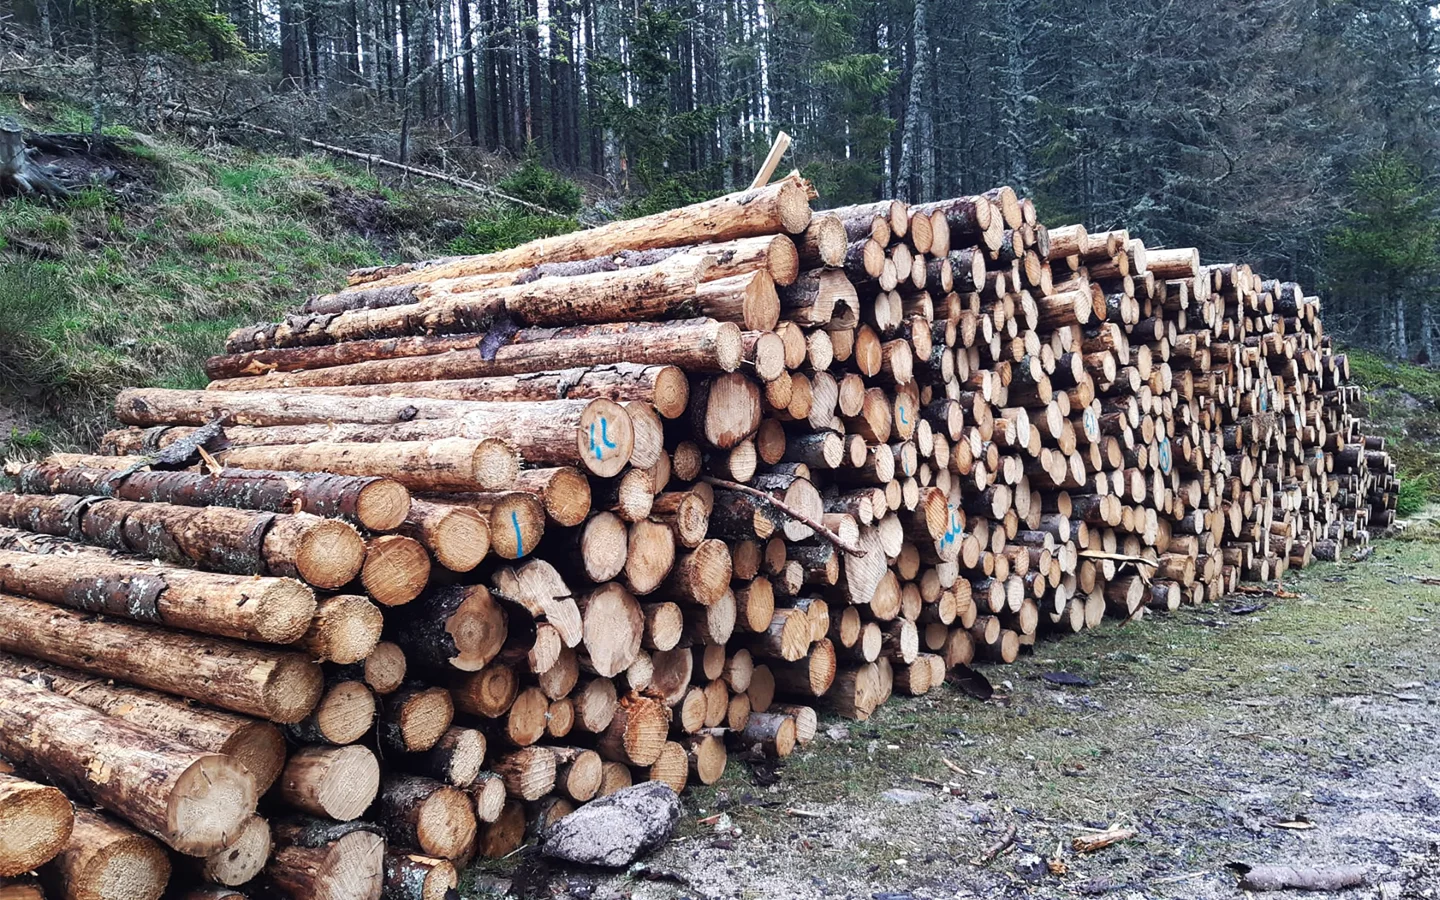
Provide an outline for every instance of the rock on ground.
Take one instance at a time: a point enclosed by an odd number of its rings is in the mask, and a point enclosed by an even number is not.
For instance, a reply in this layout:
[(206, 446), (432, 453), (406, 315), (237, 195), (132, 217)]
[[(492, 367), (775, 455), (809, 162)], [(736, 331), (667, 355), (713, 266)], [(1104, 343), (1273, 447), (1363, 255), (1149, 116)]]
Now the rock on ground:
[(646, 782), (620, 791), (587, 804), (559, 821), (547, 831), (542, 840), (541, 850), (546, 856), (570, 862), (616, 868), (627, 866), (640, 856), (657, 848), (669, 838), (680, 818), (681, 805), (678, 797), (670, 787), (658, 782)]

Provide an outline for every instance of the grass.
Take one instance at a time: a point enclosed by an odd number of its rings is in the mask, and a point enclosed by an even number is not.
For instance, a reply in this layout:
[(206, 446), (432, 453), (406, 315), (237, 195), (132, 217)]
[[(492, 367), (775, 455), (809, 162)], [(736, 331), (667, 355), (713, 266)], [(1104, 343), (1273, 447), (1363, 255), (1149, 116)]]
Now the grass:
[[(364, 171), (316, 154), (290, 158), (227, 145), (193, 146), (116, 127), (107, 132), (135, 140), (119, 186), (86, 190), (59, 204), (15, 198), (0, 204), (0, 364), (0, 402), (21, 407), (46, 436), (45, 445), (85, 446), (106, 429), (108, 406), (116, 391), (127, 385), (201, 388), (204, 357), (220, 352), (226, 335), (238, 325), (278, 318), (311, 295), (340, 287), (350, 269), (396, 259), (492, 249), (575, 227), (572, 220), (523, 215), (477, 203), (473, 195), (429, 186), (392, 190)], [(0, 97), (0, 114), (15, 115), (29, 128), (85, 131), (85, 111), (59, 103), (19, 106)], [(578, 205), (578, 188), (532, 163), (521, 168), (508, 188), (570, 207)], [(35, 440), (8, 441), (0, 434), (0, 451), (25, 452), (36, 446)]]
[(1440, 371), (1404, 362), (1390, 360), (1370, 351), (1348, 349), (1352, 380), (1366, 390), (1366, 401), (1363, 412), (1368, 432), (1384, 437), (1389, 451), (1397, 464), (1400, 489), (1397, 512), (1402, 518), (1414, 516), (1440, 498)]

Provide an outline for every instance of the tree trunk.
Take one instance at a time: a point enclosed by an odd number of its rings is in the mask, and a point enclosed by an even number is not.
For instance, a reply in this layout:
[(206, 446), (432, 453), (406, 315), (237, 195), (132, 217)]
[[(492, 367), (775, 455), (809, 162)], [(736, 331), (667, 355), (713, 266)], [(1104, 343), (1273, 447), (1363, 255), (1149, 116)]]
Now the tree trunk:
[(74, 813), (69, 799), (57, 788), (28, 781), (12, 775), (0, 773), (0, 846), (0, 878), (11, 878), (33, 870), (52, 859), (65, 848), (70, 839), (74, 821)]
[(54, 898), (105, 898), (113, 896), (117, 872), (122, 874), (126, 897), (159, 898), (165, 890), (171, 875), (170, 857), (161, 845), (119, 821), (81, 806), (75, 810), (75, 827), (65, 848), (42, 873), (43, 882)]

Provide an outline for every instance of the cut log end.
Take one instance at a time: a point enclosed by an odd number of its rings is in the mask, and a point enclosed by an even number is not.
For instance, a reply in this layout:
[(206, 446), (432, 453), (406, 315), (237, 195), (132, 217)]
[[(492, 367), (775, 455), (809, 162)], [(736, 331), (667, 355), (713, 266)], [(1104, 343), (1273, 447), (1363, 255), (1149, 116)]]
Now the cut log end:
[(73, 823), (73, 814), (70, 802), (59, 789), (0, 774), (0, 877), (12, 877), (28, 872), (51, 859), (65, 847), (71, 836)]
[(279, 724), (295, 724), (311, 712), (320, 700), (323, 690), (323, 673), (318, 665), (298, 655), (287, 655), (277, 660), (266, 681), (264, 688), (264, 702), (268, 718)]
[(582, 413), (576, 435), (578, 457), (582, 465), (597, 477), (607, 478), (619, 474), (630, 460), (635, 440), (634, 427), (629, 415), (623, 407), (613, 401), (600, 399), (590, 402)]
[(361, 489), (356, 500), (356, 520), (366, 529), (377, 532), (390, 531), (400, 526), (409, 511), (411, 499), (409, 490), (399, 483), (389, 479), (377, 479)]
[(384, 606), (397, 606), (410, 602), (422, 592), (429, 580), (431, 569), (430, 555), (419, 541), (399, 535), (384, 535), (369, 541), (360, 577), (367, 593), (378, 603)]
[(365, 543), (354, 526), (339, 520), (327, 519), (315, 522), (304, 534), (295, 553), (295, 566), (300, 577), (310, 584), (323, 589), (336, 589), (352, 581), (359, 573), (365, 557)]
[(241, 833), (245, 821), (254, 811), (257, 797), (253, 776), (233, 758), (222, 755), (205, 755), (196, 760), (177, 779), (167, 807), (167, 828), (174, 850), (191, 855), (207, 855), (233, 843)]
[(201, 867), (201, 873), (206, 880), (225, 886), (237, 886), (249, 882), (261, 872), (272, 850), (271, 828), (267, 820), (259, 816), (252, 816), (247, 819), (238, 836), (232, 844), (206, 858)]

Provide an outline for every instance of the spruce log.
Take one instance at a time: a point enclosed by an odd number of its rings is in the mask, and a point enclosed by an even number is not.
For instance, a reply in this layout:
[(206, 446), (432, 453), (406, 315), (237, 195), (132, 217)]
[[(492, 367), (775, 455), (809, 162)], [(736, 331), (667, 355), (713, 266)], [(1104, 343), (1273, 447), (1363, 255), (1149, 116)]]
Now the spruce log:
[(437, 504), (426, 500), (412, 500), (409, 512), (401, 528), (403, 533), (417, 540), (428, 549), (438, 563), (453, 572), (468, 572), (475, 568), (488, 555), (490, 548), (490, 533), (488, 520), (473, 509), (459, 506)]
[(279, 797), (295, 810), (342, 821), (354, 819), (364, 812), (375, 798), (380, 783), (380, 766), (373, 752), (362, 746), (353, 744), (338, 747), (324, 746), (303, 747), (290, 756), (279, 782)]
[[(227, 427), (226, 434), (234, 453), (258, 447), (317, 445), (393, 444), (452, 441), (458, 439), (504, 442), (528, 463), (552, 466), (582, 466), (598, 478), (617, 475), (629, 461), (634, 444), (634, 429), (628, 412), (614, 401), (598, 400), (559, 400), (520, 404), (498, 403), (470, 404), (479, 408), (450, 419), (420, 418), (388, 424), (355, 423), (354, 419), (368, 417), (362, 414), (347, 415), (339, 410), (292, 418), (312, 418), (310, 424), (275, 424)], [(135, 432), (121, 430), (108, 434), (105, 441), (113, 447), (135, 446)], [(191, 427), (169, 427), (159, 441), (162, 447), (193, 434)], [(363, 411), (371, 405), (334, 397), (337, 406)]]
[(585, 274), (569, 278), (544, 278), (529, 283), (451, 293), (437, 293), (419, 302), (397, 306), (347, 311), (332, 315), (289, 315), (283, 322), (240, 327), (230, 334), (224, 348), (230, 353), (425, 334), (465, 334), (511, 323), (541, 327), (679, 318), (699, 311), (719, 319), (721, 310), (707, 307), (696, 295), (703, 275), (716, 261), (707, 255), (677, 255), (653, 265)]
[(689, 385), (685, 371), (674, 365), (640, 365), (629, 363), (612, 364), (488, 377), (379, 384), (365, 384), (289, 389), (279, 392), (355, 397), (407, 397), (462, 401), (534, 402), (561, 399), (608, 399), (616, 402), (639, 401), (651, 403), (664, 418), (676, 418), (683, 412), (688, 401)]
[(39, 784), (11, 775), (0, 773), (0, 877), (14, 877), (30, 871), (49, 861), (65, 848), (71, 837), (74, 815), (69, 799), (57, 788)]
[[(206, 363), (212, 390), (261, 390), (291, 387), (338, 386), (483, 378), (584, 367), (629, 364), (674, 366), (691, 373), (733, 372), (741, 365), (743, 346), (739, 325), (706, 319), (692, 319), (660, 323), (624, 323), (556, 329), (523, 329), (511, 335), (475, 335), (462, 338), (428, 337), (346, 343), (332, 346), (285, 349), (213, 358)], [(499, 344), (492, 353), (486, 341)]]
[(670, 717), (669, 710), (658, 701), (636, 694), (630, 694), (620, 700), (610, 723), (598, 740), (597, 749), (607, 759), (634, 766), (649, 766), (654, 764), (663, 750), (669, 728)]
[(432, 587), (416, 601), (396, 611), (395, 641), (404, 649), (408, 661), (430, 671), (479, 671), (497, 655), (504, 645), (508, 631), (505, 613), (483, 585), (437, 586)]
[(75, 827), (64, 849), (42, 872), (42, 880), (52, 896), (60, 900), (157, 900), (164, 892), (171, 876), (171, 864), (168, 854), (160, 844), (109, 816), (82, 807), (75, 810)]
[[(59, 454), (21, 469), (16, 478), (21, 491), (32, 493), (64, 493), (105, 496), (123, 500), (191, 506), (224, 506), (280, 513), (303, 512), (324, 517), (341, 518), (373, 531), (390, 531), (404, 519), (410, 496), (404, 486), (385, 478), (334, 475), (326, 473), (283, 472), (224, 469), (214, 472), (131, 470), (142, 457), (101, 457)], [(153, 422), (173, 425), (177, 420)]]
[(613, 582), (601, 586), (577, 599), (582, 616), (583, 644), (590, 669), (600, 677), (611, 678), (626, 670), (635, 660), (640, 652), (644, 629), (643, 611), (632, 595), (622, 586)]
[(384, 698), (378, 731), (378, 741), (384, 751), (394, 753), (416, 753), (430, 750), (440, 741), (450, 727), (454, 717), (455, 707), (451, 693), (443, 687), (429, 686), (417, 682), (406, 686)]
[(257, 793), (263, 794), (276, 780), (284, 763), (286, 751), (284, 736), (274, 724), (189, 703), (177, 697), (89, 676), (75, 670), (0, 653), (0, 676), (19, 678), (43, 685), (72, 700), (182, 744), (210, 752), (229, 756), (243, 764), (255, 780)]
[(242, 765), (228, 757), (199, 751), (104, 714), (36, 684), (8, 677), (0, 679), (0, 754), (120, 816), (180, 852), (192, 855), (207, 855), (231, 844), (246, 818), (254, 812), (256, 800), (254, 780)]
[[(366, 593), (382, 606), (392, 607), (407, 604), (422, 592), (429, 581), (431, 570), (430, 556), (424, 545), (416, 539), (402, 535), (391, 534), (374, 537), (367, 542), (364, 561), (360, 574), (360, 581)], [(333, 660), (337, 662), (352, 662), (356, 660)]]
[(308, 631), (295, 645), (317, 660), (344, 665), (359, 662), (368, 656), (378, 644), (383, 624), (381, 609), (363, 595), (333, 595), (321, 601)]
[(346, 522), (303, 514), (288, 515), (223, 507), (194, 507), (104, 499), (95, 500), (67, 495), (21, 495), (0, 493), (0, 524), (71, 538), (102, 547), (234, 574), (253, 574), (298, 577), (320, 588), (335, 589), (355, 577), (363, 560), (364, 544), (357, 531)]
[(53, 543), (45, 555), (0, 550), (0, 590), (81, 610), (235, 639), (280, 644), (293, 643), (304, 634), (317, 610), (313, 590), (289, 578), (257, 578), (204, 572), (144, 562), (138, 559), (79, 553), (61, 555)]
[(193, 860), (190, 868), (200, 879), (220, 885), (234, 886), (248, 883), (262, 871), (273, 848), (271, 830), (268, 820), (257, 815), (249, 817), (242, 826), (239, 834), (230, 845), (205, 858)]
[(227, 450), (221, 456), (227, 465), (250, 469), (294, 468), (306, 471), (389, 477), (412, 490), (427, 491), (504, 490), (514, 483), (520, 467), (514, 451), (502, 441), (490, 439), (477, 440), (453, 437), (434, 441), (370, 443), (316, 443), (312, 444), (251, 446)]
[(261, 878), (267, 892), (256, 896), (277, 896), (295, 900), (380, 900), (384, 876), (385, 840), (371, 825), (363, 823), (335, 823), (302, 817), (274, 822), (275, 851)]
[(627, 250), (638, 250), (695, 244), (698, 239), (712, 243), (762, 235), (801, 234), (810, 223), (809, 184), (796, 174), (763, 187), (744, 191), (636, 219), (613, 222), (588, 230), (537, 240), (511, 249), (478, 256), (462, 257), (446, 263), (372, 282), (371, 288), (414, 283), (475, 274), (508, 271), (542, 263), (582, 260)]
[(409, 770), (462, 788), (471, 785), (479, 775), (486, 756), (487, 742), (484, 733), (476, 729), (456, 726), (448, 728), (430, 749), (408, 757), (404, 765)]
[(100, 620), (84, 614), (9, 595), (0, 595), (0, 649), (24, 654), (95, 675), (109, 677), (207, 703), (221, 708), (286, 724), (300, 720), (317, 704), (324, 684), (320, 667), (303, 655), (134, 624)]
[(403, 774), (389, 774), (384, 778), (376, 809), (377, 818), (383, 825), (391, 846), (396, 849), (415, 850), (430, 856), (454, 859), (465, 853), (476, 837), (477, 821), (469, 795), (433, 779)]
[(388, 852), (385, 857), (383, 890), (381, 896), (385, 900), (443, 900), (454, 895), (459, 880), (455, 865), (448, 860), (415, 854)]

